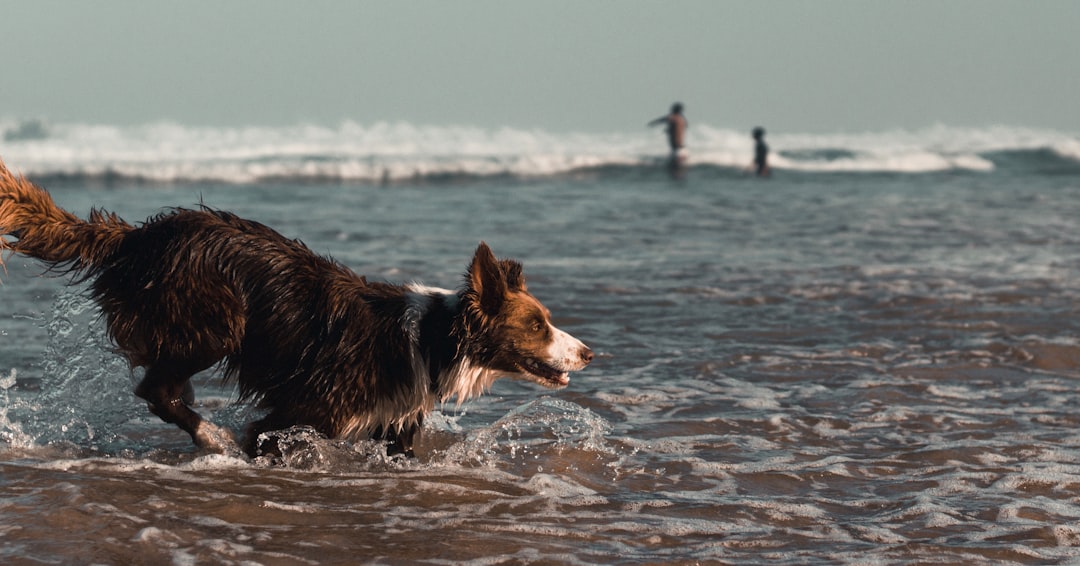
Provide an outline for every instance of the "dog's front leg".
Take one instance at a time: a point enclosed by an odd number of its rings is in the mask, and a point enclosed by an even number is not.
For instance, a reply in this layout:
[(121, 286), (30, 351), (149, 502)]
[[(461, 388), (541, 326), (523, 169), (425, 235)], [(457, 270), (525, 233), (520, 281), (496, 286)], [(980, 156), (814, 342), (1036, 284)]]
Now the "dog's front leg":
[(237, 450), (236, 444), (229, 432), (205, 420), (189, 406), (185, 400), (193, 401), (194, 395), (188, 381), (194, 372), (186, 372), (160, 363), (147, 368), (146, 374), (134, 391), (137, 396), (147, 401), (149, 410), (165, 422), (174, 424), (190, 434), (195, 444), (203, 449), (223, 453)]

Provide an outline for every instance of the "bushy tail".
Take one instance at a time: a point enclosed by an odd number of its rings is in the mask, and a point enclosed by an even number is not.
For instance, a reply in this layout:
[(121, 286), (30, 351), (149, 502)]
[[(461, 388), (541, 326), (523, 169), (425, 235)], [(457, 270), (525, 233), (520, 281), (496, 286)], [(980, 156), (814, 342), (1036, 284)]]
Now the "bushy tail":
[(48, 192), (21, 176), (11, 173), (0, 159), (0, 236), (14, 236), (14, 241), (0, 237), (0, 252), (9, 250), (43, 260), (52, 268), (78, 272), (97, 266), (116, 249), (125, 234), (134, 228), (112, 213), (92, 210), (86, 222), (57, 206)]

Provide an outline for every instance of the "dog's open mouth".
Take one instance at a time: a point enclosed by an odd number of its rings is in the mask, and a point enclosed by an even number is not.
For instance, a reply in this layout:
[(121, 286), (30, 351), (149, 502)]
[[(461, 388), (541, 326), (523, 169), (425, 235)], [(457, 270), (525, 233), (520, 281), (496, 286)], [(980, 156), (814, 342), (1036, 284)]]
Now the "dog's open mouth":
[(569, 384), (569, 376), (568, 372), (557, 369), (534, 358), (526, 358), (519, 366), (522, 372), (533, 378), (538, 383), (546, 387), (553, 388), (562, 388)]

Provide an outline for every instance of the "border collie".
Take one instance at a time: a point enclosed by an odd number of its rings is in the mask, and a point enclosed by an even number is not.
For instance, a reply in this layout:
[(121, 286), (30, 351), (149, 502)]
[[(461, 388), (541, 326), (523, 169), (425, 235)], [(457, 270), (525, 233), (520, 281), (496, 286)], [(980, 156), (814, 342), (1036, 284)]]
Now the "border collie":
[(90, 281), (90, 293), (105, 319), (108, 335), (132, 366), (146, 369), (134, 392), (155, 415), (189, 433), (197, 447), (222, 452), (235, 445), (229, 433), (205, 420), (191, 408), (194, 398), (190, 377), (221, 362), (224, 378), (237, 382), (241, 400), (255, 401), (269, 413), (248, 426), (243, 448), (251, 457), (259, 454), (259, 434), (304, 424), (331, 438), (386, 440), (388, 453), (412, 455), (413, 441), (434, 404), (456, 398), (458, 403), (484, 392), (499, 377), (510, 376), (556, 389), (569, 384), (569, 372), (583, 369), (594, 357), (590, 348), (552, 325), (548, 310), (527, 291), (520, 262), (497, 259), (482, 241), (466, 271), (462, 288), (456, 292), (421, 286), (370, 282), (334, 260), (316, 254), (298, 240), (289, 240), (265, 225), (210, 208), (170, 209), (135, 227), (112, 213), (93, 208), (85, 221), (58, 207), (46, 190), (13, 173), (0, 160), (0, 236), (0, 251), (9, 250), (39, 259), (51, 269), (71, 274), (73, 283)]

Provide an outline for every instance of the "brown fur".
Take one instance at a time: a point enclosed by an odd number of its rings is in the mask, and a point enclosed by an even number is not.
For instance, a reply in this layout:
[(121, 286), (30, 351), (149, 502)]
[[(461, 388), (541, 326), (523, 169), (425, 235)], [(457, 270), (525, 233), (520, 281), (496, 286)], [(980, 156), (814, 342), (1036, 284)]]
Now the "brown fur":
[[(466, 275), (465, 286), (454, 295), (367, 281), (336, 261), (315, 254), (299, 241), (288, 239), (262, 224), (209, 208), (170, 210), (134, 227), (112, 214), (93, 209), (85, 222), (58, 207), (45, 190), (6, 169), (0, 161), (0, 233), (16, 237), (15, 241), (0, 239), (0, 248), (35, 257), (79, 280), (91, 280), (91, 294), (101, 309), (109, 335), (132, 366), (147, 370), (135, 391), (156, 415), (188, 432), (197, 445), (222, 450), (228, 436), (193, 412), (189, 377), (222, 361), (226, 379), (236, 379), (242, 399), (257, 400), (270, 413), (250, 426), (245, 449), (254, 455), (259, 433), (305, 424), (329, 436), (358, 439), (373, 436), (391, 440), (390, 450), (411, 453), (412, 439), (436, 400), (477, 395), (499, 375), (523, 377), (550, 387), (565, 386), (567, 372), (584, 367), (593, 356), (586, 346), (551, 326), (548, 312), (526, 289), (520, 263), (496, 259), (485, 243), (479, 246)], [(554, 340), (563, 345), (552, 354)]]

